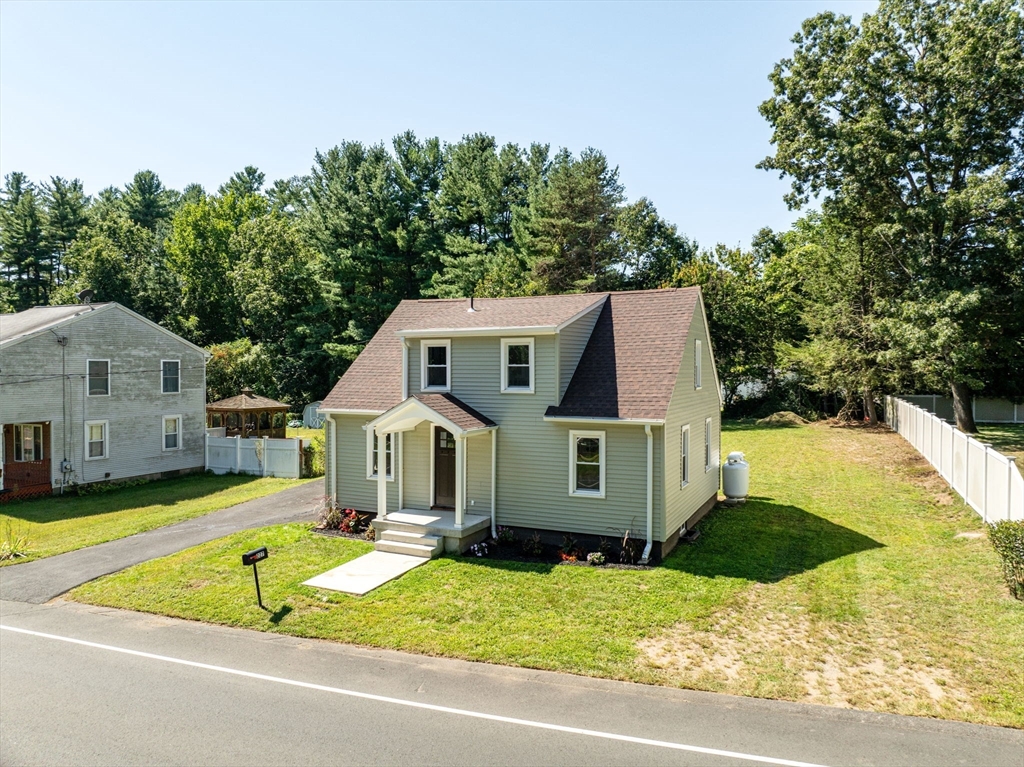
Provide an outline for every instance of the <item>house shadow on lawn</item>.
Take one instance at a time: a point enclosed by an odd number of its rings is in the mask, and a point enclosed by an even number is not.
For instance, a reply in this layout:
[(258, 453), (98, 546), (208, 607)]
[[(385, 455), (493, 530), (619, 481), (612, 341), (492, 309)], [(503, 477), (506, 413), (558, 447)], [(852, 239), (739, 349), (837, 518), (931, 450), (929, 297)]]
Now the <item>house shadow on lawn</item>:
[(721, 577), (736, 578), (765, 583), (775, 583), (787, 577), (811, 570), (831, 561), (856, 553), (885, 547), (880, 543), (865, 535), (794, 506), (773, 503), (764, 499), (751, 501), (736, 508), (717, 508), (700, 524), (701, 536), (694, 544), (682, 544), (665, 559), (663, 567), (709, 578)]

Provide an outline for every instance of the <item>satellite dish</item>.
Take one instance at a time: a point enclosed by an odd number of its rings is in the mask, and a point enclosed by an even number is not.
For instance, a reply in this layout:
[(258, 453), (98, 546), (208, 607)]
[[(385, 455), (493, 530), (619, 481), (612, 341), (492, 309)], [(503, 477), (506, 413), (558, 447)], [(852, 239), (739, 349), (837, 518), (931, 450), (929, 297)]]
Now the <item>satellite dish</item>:
[(76, 294), (80, 302), (84, 304), (89, 304), (95, 294), (94, 290), (90, 289), (85, 289)]

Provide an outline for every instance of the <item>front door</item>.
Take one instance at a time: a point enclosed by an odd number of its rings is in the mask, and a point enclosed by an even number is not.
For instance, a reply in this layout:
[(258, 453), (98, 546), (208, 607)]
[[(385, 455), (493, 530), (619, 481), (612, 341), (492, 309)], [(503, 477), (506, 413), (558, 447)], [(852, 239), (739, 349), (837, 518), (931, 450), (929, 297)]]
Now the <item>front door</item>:
[(435, 507), (454, 508), (455, 504), (455, 455), (455, 439), (450, 432), (439, 427), (434, 429), (434, 486), (435, 492), (434, 503)]

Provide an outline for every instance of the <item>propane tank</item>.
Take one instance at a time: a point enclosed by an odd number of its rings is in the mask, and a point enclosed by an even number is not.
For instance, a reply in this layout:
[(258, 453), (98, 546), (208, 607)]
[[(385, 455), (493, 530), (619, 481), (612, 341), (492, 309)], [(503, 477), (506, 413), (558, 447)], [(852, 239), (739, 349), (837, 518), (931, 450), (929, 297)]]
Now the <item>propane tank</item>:
[(724, 493), (729, 501), (738, 502), (744, 500), (749, 492), (749, 465), (745, 460), (743, 452), (736, 452), (729, 453), (726, 464), (722, 467), (722, 483)]

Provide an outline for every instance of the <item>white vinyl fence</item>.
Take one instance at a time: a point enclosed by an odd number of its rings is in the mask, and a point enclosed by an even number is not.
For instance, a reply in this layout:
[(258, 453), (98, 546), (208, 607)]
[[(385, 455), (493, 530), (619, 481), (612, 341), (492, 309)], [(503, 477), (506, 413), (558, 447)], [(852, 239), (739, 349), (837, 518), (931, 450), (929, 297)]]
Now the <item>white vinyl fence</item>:
[[(972, 401), (972, 410), (975, 420), (980, 423), (1019, 424), (1024, 424), (1024, 404), (1016, 404), (1008, 399), (974, 397)], [(929, 412), (948, 420), (954, 420), (953, 401), (951, 397), (940, 395), (902, 395), (901, 399), (923, 408)]]
[(987, 523), (1002, 520), (1024, 520), (1024, 479), (1013, 458), (1003, 455), (990, 446), (960, 432), (951, 424), (917, 406), (899, 398), (886, 396), (886, 419), (890, 427), (906, 439), (939, 473)]
[(218, 474), (222, 474), (230, 472), (287, 478), (300, 478), (302, 471), (302, 451), (308, 441), (295, 438), (286, 439), (225, 437), (206, 435), (206, 469)]

